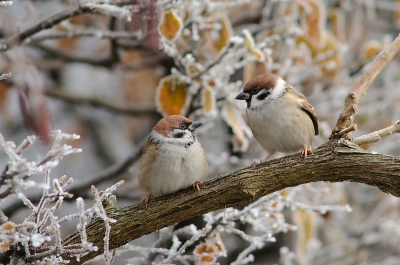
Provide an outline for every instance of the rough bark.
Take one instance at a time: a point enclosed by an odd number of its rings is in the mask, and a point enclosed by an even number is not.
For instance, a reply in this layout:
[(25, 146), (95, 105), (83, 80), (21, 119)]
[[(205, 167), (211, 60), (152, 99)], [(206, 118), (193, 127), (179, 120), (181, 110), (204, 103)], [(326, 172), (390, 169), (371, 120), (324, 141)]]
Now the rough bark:
[[(191, 188), (170, 195), (159, 197), (148, 203), (147, 207), (144, 203), (120, 208), (113, 208), (108, 211), (108, 215), (118, 221), (112, 225), (110, 239), (110, 248), (116, 248), (123, 245), (132, 240), (155, 231), (163, 227), (209, 212), (228, 207), (247, 205), (265, 195), (287, 188), (317, 181), (336, 182), (350, 181), (362, 183), (377, 187), (384, 191), (400, 198), (400, 158), (381, 154), (376, 154), (335, 141), (327, 143), (315, 150), (305, 161), (297, 154), (269, 161), (265, 163), (252, 166), (216, 178), (206, 182), (199, 193)], [(80, 264), (103, 253), (105, 228), (104, 223), (99, 219), (87, 226), (88, 240), (100, 248), (97, 252), (93, 252), (85, 256), (78, 262), (74, 258), (70, 264)], [(80, 243), (80, 234), (75, 232), (64, 240), (63, 244)]]

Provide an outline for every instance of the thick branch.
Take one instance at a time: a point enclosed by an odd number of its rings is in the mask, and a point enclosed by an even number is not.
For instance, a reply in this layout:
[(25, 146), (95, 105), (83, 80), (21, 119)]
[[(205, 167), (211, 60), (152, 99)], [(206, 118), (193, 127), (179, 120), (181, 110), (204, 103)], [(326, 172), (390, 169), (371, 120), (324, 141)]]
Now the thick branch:
[(388, 63), (400, 50), (400, 34), (390, 45), (380, 52), (367, 70), (361, 77), (353, 86), (345, 100), (343, 108), (341, 113), (338, 118), (335, 128), (332, 133), (332, 136), (338, 136), (336, 134), (344, 129), (348, 127), (352, 124), (352, 118), (355, 113), (357, 109), (357, 105), (360, 99), (365, 92), (378, 75), (385, 67)]
[[(117, 220), (112, 226), (110, 238), (110, 248), (117, 248), (132, 240), (155, 231), (169, 225), (209, 212), (230, 207), (246, 205), (270, 193), (301, 184), (319, 181), (336, 182), (349, 181), (363, 183), (377, 187), (383, 191), (391, 194), (400, 197), (400, 158), (367, 152), (361, 149), (354, 149), (331, 142), (319, 148), (304, 161), (298, 154), (270, 161), (253, 167), (249, 167), (206, 182), (199, 193), (191, 188), (169, 195), (157, 198), (146, 206), (142, 204), (119, 208), (109, 209), (108, 216)], [(99, 251), (93, 252), (82, 258), (79, 263), (73, 258), (70, 264), (80, 264), (101, 254), (104, 244), (103, 240), (105, 231), (105, 227), (102, 220), (92, 222), (87, 228), (88, 240), (98, 246)], [(64, 241), (63, 245), (81, 242), (79, 233), (75, 232)]]

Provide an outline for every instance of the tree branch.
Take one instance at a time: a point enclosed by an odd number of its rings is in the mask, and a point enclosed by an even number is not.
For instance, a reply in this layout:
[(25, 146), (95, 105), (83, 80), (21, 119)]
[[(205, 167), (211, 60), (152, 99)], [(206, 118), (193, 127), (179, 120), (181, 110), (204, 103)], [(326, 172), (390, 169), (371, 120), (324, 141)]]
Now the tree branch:
[(103, 108), (109, 111), (119, 114), (125, 115), (140, 116), (144, 115), (159, 116), (159, 113), (154, 109), (139, 109), (135, 107), (131, 107), (116, 101), (109, 100), (91, 97), (75, 95), (58, 89), (48, 89), (43, 92), (48, 96), (65, 102), (76, 104), (88, 104), (94, 107)]
[(335, 138), (341, 137), (337, 133), (350, 126), (357, 109), (357, 105), (360, 99), (365, 92), (378, 75), (385, 67), (388, 63), (400, 50), (400, 34), (390, 45), (380, 52), (367, 70), (361, 77), (353, 86), (345, 100), (344, 105), (342, 111), (337, 120), (335, 128), (332, 132), (332, 136)]
[(112, 40), (121, 39), (125, 39), (134, 40), (139, 38), (140, 33), (136, 32), (116, 31), (103, 30), (89, 29), (78, 29), (78, 30), (66, 32), (48, 32), (36, 35), (29, 38), (28, 43), (38, 43), (46, 40), (50, 40), (64, 38), (90, 37), (95, 37), (101, 39), (108, 39)]
[[(84, 13), (91, 13), (95, 14), (103, 12), (100, 6), (103, 4), (112, 5), (109, 3), (97, 3), (95, 6), (91, 3), (78, 3), (75, 7), (69, 8), (53, 15), (43, 20), (36, 23), (24, 30), (2, 41), (2, 45), (0, 45), (0, 51), (5, 51), (13, 47), (21, 44), (25, 40), (35, 34), (45, 29), (48, 29), (61, 22), (74, 16)], [(123, 5), (127, 5), (127, 2), (124, 2)], [(121, 4), (115, 5), (120, 6)]]
[(48, 29), (59, 23), (64, 20), (85, 12), (94, 12), (89, 8), (79, 5), (75, 6), (77, 7), (70, 8), (62, 11), (50, 17), (38, 22), (30, 27), (16, 34), (5, 40), (3, 47), (0, 47), (0, 51), (5, 51), (9, 49), (14, 46), (18, 45), (22, 42), (27, 38), (45, 29)]
[[(261, 197), (276, 191), (306, 183), (319, 181), (336, 182), (349, 181), (363, 183), (376, 187), (395, 196), (400, 197), (400, 158), (379, 154), (375, 154), (356, 148), (350, 148), (343, 144), (331, 141), (315, 150), (314, 154), (304, 160), (297, 154), (269, 161), (258, 165), (245, 168), (206, 182), (199, 193), (191, 188), (169, 195), (159, 197), (148, 203), (147, 207), (143, 204), (134, 205), (121, 208), (111, 208), (106, 215), (117, 220), (112, 226), (110, 238), (110, 249), (119, 247), (132, 240), (155, 231), (169, 225), (209, 212), (228, 207), (243, 206), (255, 201)], [(88, 240), (98, 247), (99, 251), (91, 253), (85, 256), (78, 262), (72, 258), (70, 264), (80, 264), (101, 254), (104, 247), (104, 236), (105, 230), (104, 223), (100, 220), (92, 222), (87, 228)], [(75, 232), (63, 241), (64, 245), (80, 242), (79, 232)], [(65, 255), (63, 259), (69, 259)]]
[(395, 124), (380, 130), (361, 136), (353, 140), (354, 143), (358, 145), (366, 144), (379, 141), (382, 139), (380, 138), (396, 133), (400, 133), (400, 121), (397, 121)]
[(111, 56), (96, 58), (79, 55), (68, 52), (65, 52), (59, 49), (53, 48), (47, 45), (41, 44), (38, 43), (33, 46), (34, 47), (39, 49), (49, 54), (54, 57), (56, 57), (62, 59), (67, 62), (78, 62), (90, 64), (97, 66), (101, 66), (108, 67), (112, 66), (113, 64), (117, 62)]

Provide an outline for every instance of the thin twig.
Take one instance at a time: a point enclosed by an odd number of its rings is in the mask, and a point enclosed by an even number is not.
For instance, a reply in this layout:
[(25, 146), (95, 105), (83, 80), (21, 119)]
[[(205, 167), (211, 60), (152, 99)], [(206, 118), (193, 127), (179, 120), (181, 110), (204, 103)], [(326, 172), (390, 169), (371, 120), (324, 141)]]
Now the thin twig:
[(85, 30), (80, 30), (65, 32), (50, 32), (38, 34), (26, 39), (26, 42), (31, 43), (38, 43), (47, 40), (57, 39), (64, 38), (89, 37), (95, 37), (101, 39), (109, 39), (113, 40), (118, 39), (128, 39), (132, 40), (137, 39), (141, 34), (137, 32), (115, 31), (100, 30), (90, 29), (83, 29)]
[(337, 133), (348, 127), (352, 124), (352, 118), (355, 114), (357, 109), (357, 105), (360, 99), (365, 92), (378, 75), (384, 68), (388, 63), (400, 50), (400, 34), (390, 45), (381, 51), (364, 74), (360, 78), (353, 86), (345, 100), (344, 105), (342, 111), (337, 120), (335, 128), (330, 136), (338, 138)]
[(75, 95), (58, 89), (48, 89), (43, 92), (48, 96), (65, 102), (75, 104), (88, 104), (94, 107), (103, 108), (112, 112), (119, 114), (126, 115), (139, 116), (148, 115), (157, 116), (159, 115), (155, 109), (140, 109), (136, 107), (131, 107), (124, 104), (120, 102), (103, 99), (92, 97)]
[(54, 57), (56, 57), (62, 59), (67, 62), (78, 62), (91, 64), (96, 66), (100, 66), (109, 67), (116, 63), (113, 58), (109, 56), (101, 58), (97, 57), (94, 58), (70, 53), (71, 52), (65, 52), (58, 49), (53, 48), (47, 45), (41, 44), (36, 44), (32, 47), (35, 47), (45, 52)]
[(18, 45), (24, 41), (27, 38), (45, 29), (50, 28), (64, 20), (85, 12), (94, 12), (90, 8), (84, 7), (80, 5), (75, 6), (77, 7), (70, 8), (62, 11), (50, 17), (36, 23), (30, 27), (16, 34), (5, 40), (4, 45), (0, 46), (0, 51), (5, 51), (9, 49), (14, 46)]
[(380, 141), (382, 137), (396, 133), (400, 133), (400, 121), (397, 121), (395, 124), (383, 129), (364, 135), (359, 137), (355, 139), (354, 140), (353, 142), (358, 145), (366, 144), (374, 142)]
[[(122, 161), (113, 165), (99, 173), (98, 175), (87, 178), (84, 178), (88, 180), (73, 187), (67, 192), (71, 194), (75, 197), (86, 197), (82, 195), (87, 193), (92, 185), (98, 185), (106, 181), (114, 180), (120, 175), (129, 169), (130, 166), (137, 161), (140, 157), (142, 152), (141, 152), (147, 141), (147, 137), (140, 142), (138, 144), (136, 148)], [(6, 216), (10, 217), (20, 209), (24, 207), (24, 205), (21, 201), (17, 201), (6, 208), (3, 211)], [(30, 198), (31, 203), (38, 203), (43, 195), (40, 195)]]

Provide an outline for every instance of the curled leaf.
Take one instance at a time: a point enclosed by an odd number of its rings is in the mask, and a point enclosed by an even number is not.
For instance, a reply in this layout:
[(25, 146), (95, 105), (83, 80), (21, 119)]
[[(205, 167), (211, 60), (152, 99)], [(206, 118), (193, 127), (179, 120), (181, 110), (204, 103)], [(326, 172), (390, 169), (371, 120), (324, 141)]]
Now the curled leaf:
[(223, 118), (226, 122), (232, 129), (235, 137), (234, 140), (233, 145), (234, 143), (234, 149), (237, 150), (243, 151), (247, 150), (249, 143), (247, 138), (245, 132), (244, 128), (248, 126), (246, 125), (243, 117), (232, 105), (228, 103), (223, 106), (222, 111), (221, 113)]
[(178, 78), (172, 76), (168, 76), (161, 79), (157, 87), (156, 92), (156, 101), (157, 109), (165, 116), (169, 115), (182, 114), (186, 107), (189, 101), (188, 85), (179, 81)]
[(319, 47), (324, 44), (325, 40), (324, 29), (326, 19), (326, 15), (325, 8), (321, 0), (308, 0), (304, 3), (299, 1), (296, 2), (299, 4), (300, 11), (303, 13), (302, 26), (305, 32), (307, 38), (314, 46)]
[(201, 99), (204, 114), (209, 114), (214, 110), (216, 105), (216, 101), (215, 94), (212, 88), (208, 86), (205, 86), (203, 90), (202, 97), (202, 101)]
[(162, 13), (160, 22), (159, 27), (159, 31), (161, 35), (162, 36), (171, 41), (175, 40), (180, 34), (182, 30), (183, 26), (181, 18), (176, 14), (174, 10), (170, 9), (169, 9), (167, 10), (166, 10)]
[(223, 16), (220, 21), (221, 25), (221, 29), (219, 30), (218, 39), (216, 39), (215, 44), (216, 47), (218, 52), (219, 52), (226, 46), (227, 46), (229, 40), (233, 34), (233, 31), (231, 23), (228, 17), (227, 16)]

